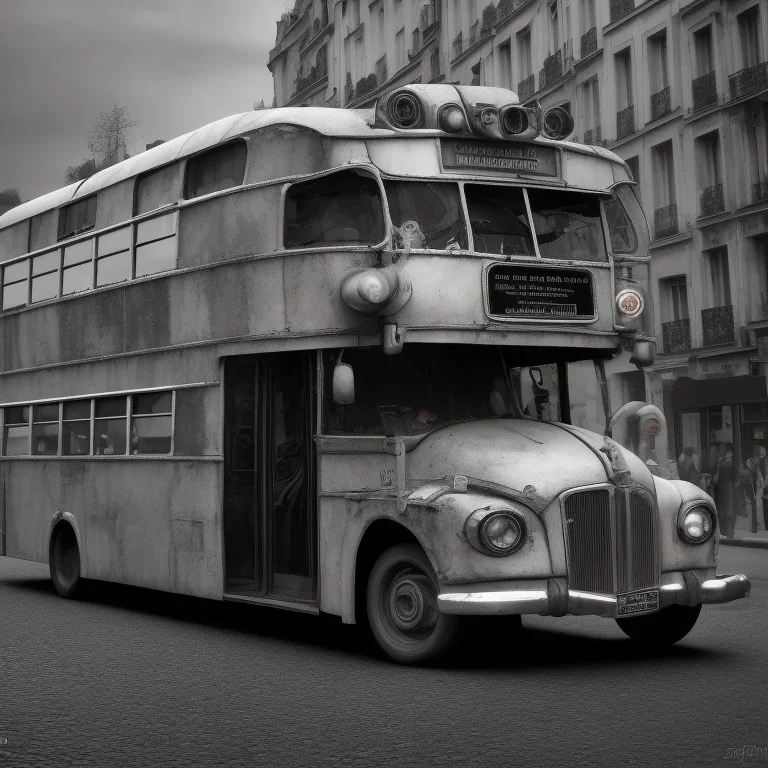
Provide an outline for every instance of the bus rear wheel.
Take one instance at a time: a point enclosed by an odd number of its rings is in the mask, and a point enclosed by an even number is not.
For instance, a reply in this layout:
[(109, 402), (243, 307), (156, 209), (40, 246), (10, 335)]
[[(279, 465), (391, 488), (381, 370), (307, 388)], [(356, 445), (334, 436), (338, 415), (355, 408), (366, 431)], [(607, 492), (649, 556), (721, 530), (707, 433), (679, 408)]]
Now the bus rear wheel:
[(699, 616), (702, 605), (688, 606), (673, 604), (656, 613), (615, 620), (623, 632), (633, 640), (647, 646), (659, 648), (671, 645), (684, 638), (693, 628)]
[(81, 583), (79, 549), (75, 532), (69, 524), (64, 523), (57, 526), (53, 533), (50, 545), (49, 555), (50, 575), (57, 593), (62, 597), (71, 598), (77, 594)]
[(392, 659), (405, 664), (422, 662), (437, 655), (451, 645), (458, 633), (457, 617), (440, 613), (437, 606), (438, 583), (430, 562), (422, 550), (416, 544), (398, 544), (386, 550), (374, 564), (367, 584), (367, 612), (369, 625), (378, 644)]

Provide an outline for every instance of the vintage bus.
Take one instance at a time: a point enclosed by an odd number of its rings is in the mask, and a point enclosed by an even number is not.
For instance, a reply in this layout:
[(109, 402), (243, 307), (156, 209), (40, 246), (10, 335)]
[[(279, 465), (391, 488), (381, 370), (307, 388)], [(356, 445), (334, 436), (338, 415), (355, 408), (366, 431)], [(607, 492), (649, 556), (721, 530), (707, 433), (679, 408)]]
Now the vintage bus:
[[(610, 437), (613, 421), (604, 363), (626, 349), (641, 368), (653, 360), (647, 227), (625, 164), (608, 150), (564, 141), (574, 127), (566, 111), (523, 107), (513, 92), (495, 88), (413, 84), (382, 97), (374, 110), (284, 108), (234, 115), (100, 171), (90, 178), (21, 205), (0, 217), (0, 433), (0, 554), (49, 564), (55, 589), (63, 596), (75, 595), (82, 578), (109, 581), (192, 595), (340, 616), (344, 623), (366, 621), (384, 651), (399, 662), (419, 662), (450, 646), (467, 614), (582, 614), (616, 619), (628, 636), (643, 643), (675, 643), (693, 627), (703, 603), (731, 601), (749, 594), (748, 578), (716, 574), (718, 521), (713, 501), (696, 486), (664, 478)], [(661, 427), (653, 408), (638, 401), (622, 413), (652, 436)]]

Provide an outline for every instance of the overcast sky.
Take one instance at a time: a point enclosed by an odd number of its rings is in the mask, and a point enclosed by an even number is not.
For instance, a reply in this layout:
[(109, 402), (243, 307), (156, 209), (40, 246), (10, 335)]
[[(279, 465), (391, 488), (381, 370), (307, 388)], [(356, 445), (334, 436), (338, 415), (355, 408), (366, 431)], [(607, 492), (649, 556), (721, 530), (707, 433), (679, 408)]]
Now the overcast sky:
[(100, 112), (109, 110), (114, 102), (124, 105), (139, 124), (128, 133), (128, 152), (137, 151), (156, 138), (169, 139), (219, 118), (251, 109), (261, 98), (270, 107), (273, 91), (271, 74), (266, 67), (268, 52), (274, 45), (277, 18), (294, 4), (294, 0), (0, 0), (0, 190), (16, 186), (25, 200), (63, 186), (67, 166), (77, 164), (89, 155), (85, 140)]

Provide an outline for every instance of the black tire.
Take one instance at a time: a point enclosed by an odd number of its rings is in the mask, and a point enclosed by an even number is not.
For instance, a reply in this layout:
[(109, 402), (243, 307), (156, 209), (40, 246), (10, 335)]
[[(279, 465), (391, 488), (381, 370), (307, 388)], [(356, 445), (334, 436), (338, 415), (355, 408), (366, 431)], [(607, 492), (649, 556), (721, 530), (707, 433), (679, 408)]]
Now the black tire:
[(617, 623), (621, 630), (633, 640), (648, 646), (660, 648), (674, 644), (686, 636), (693, 629), (701, 610), (701, 605), (691, 606), (686, 606), (674, 604), (663, 609), (657, 613), (620, 619), (616, 619)]
[(74, 598), (81, 587), (80, 562), (80, 554), (75, 532), (69, 524), (64, 523), (58, 525), (55, 529), (52, 536), (49, 553), (50, 575), (57, 593), (61, 596), (67, 598)]
[(414, 664), (435, 657), (450, 646), (458, 635), (458, 617), (440, 613), (437, 608), (438, 582), (431, 565), (424, 552), (416, 544), (399, 544), (385, 551), (374, 564), (367, 585), (367, 616), (372, 633), (382, 650), (393, 659), (404, 664)]

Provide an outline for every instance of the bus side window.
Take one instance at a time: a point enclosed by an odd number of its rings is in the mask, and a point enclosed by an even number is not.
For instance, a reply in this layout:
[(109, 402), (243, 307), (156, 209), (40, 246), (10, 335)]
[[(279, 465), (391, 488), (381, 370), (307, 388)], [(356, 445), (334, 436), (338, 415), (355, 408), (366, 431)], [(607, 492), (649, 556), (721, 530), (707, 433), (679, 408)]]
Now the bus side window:
[(638, 242), (634, 227), (622, 203), (615, 197), (603, 202), (606, 219), (608, 226), (612, 253), (633, 253), (637, 252)]
[(385, 237), (383, 207), (379, 188), (375, 178), (354, 170), (345, 170), (317, 179), (292, 185), (286, 194), (284, 244), (286, 248), (294, 248), (348, 244), (369, 245), (380, 243)]

